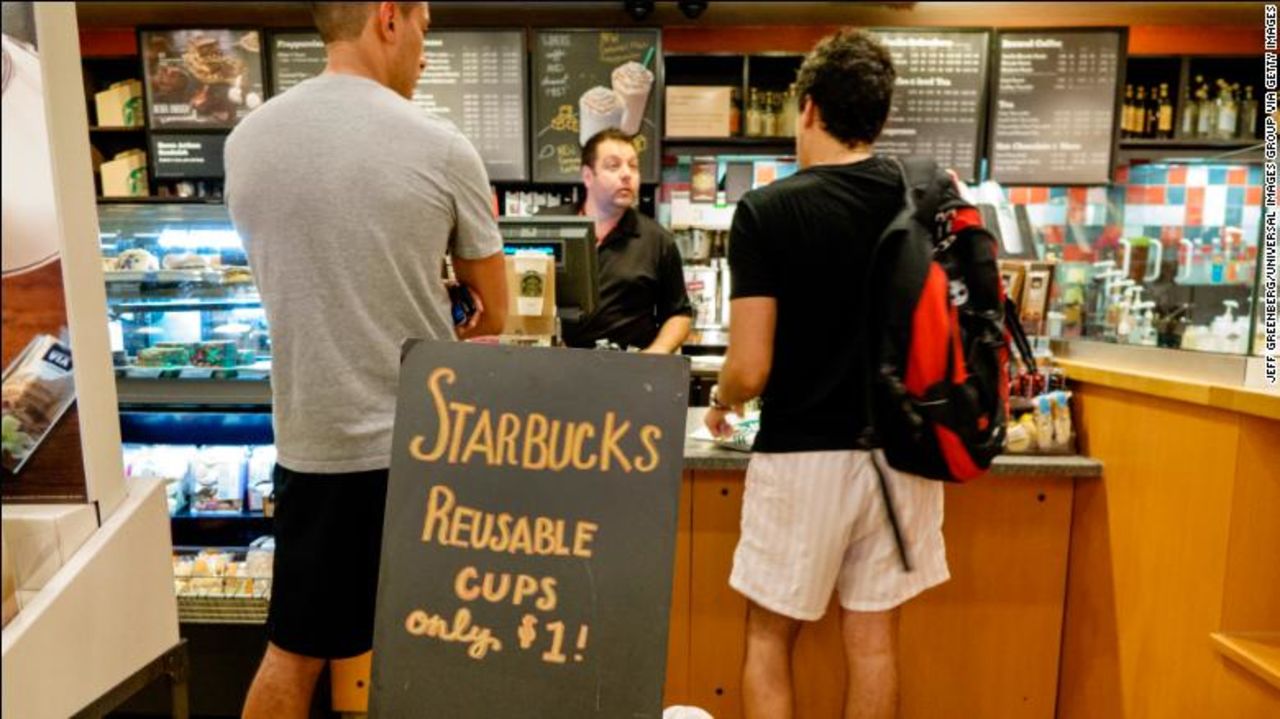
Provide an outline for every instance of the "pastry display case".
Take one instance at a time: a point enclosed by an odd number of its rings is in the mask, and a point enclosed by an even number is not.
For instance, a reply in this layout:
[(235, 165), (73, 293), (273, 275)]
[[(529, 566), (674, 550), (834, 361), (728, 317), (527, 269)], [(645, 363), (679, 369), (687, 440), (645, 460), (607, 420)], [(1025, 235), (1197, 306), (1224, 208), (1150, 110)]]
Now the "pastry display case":
[(200, 204), (101, 205), (99, 220), (115, 364), (118, 376), (146, 379), (267, 379), (270, 367), (270, 343), (264, 316), (242, 244), (223, 205)]

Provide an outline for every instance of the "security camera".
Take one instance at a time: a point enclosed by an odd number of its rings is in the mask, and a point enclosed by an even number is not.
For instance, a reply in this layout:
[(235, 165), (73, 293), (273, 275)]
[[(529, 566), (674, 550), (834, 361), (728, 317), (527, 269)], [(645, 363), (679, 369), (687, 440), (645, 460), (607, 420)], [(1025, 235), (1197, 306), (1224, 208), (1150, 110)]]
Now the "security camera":
[(647, 18), (654, 11), (654, 0), (624, 0), (624, 9), (637, 21), (641, 21)]
[(709, 3), (708, 0), (679, 0), (678, 5), (684, 16), (690, 19), (697, 19), (707, 8)]

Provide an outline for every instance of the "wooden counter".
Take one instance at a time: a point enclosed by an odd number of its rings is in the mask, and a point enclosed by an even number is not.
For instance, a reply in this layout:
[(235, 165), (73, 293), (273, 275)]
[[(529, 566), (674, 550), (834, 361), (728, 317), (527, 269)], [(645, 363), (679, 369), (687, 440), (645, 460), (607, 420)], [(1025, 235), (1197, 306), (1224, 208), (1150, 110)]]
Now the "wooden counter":
[(1263, 664), (1239, 662), (1252, 654), (1235, 645), (1220, 653), (1211, 637), (1276, 636), (1280, 629), (1280, 396), (1063, 360), (1075, 394), (1075, 419), (1084, 451), (1106, 464), (1106, 480), (1076, 480), (1058, 714), (1061, 719), (1092, 719), (1096, 717), (1219, 717), (1271, 719), (1280, 715), (1280, 690), (1257, 670)]
[[(1051, 718), (1055, 713), (1075, 478), (1101, 476), (1101, 462), (1075, 457), (1000, 459), (992, 475), (965, 486), (947, 485), (945, 531), (952, 579), (908, 604), (902, 616), (902, 717), (916, 717)], [(741, 717), (740, 682), (746, 603), (727, 583), (738, 536), (744, 473), (749, 455), (691, 439), (686, 445), (671, 622), (665, 703), (701, 705), (719, 719)], [(798, 717), (838, 717), (843, 700), (844, 660), (835, 605), (826, 617), (802, 630), (796, 660)], [(689, 431), (701, 421), (701, 410), (690, 410)]]

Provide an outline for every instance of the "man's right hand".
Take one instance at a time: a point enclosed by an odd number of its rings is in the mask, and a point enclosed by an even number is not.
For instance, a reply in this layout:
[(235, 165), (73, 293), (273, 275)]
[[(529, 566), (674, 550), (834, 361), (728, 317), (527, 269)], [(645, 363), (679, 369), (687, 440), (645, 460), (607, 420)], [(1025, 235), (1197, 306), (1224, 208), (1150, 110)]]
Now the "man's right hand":
[(469, 289), (477, 310), (469, 322), (457, 328), (458, 339), (501, 334), (505, 326), (508, 304), (505, 257), (501, 251), (491, 256), (476, 260), (468, 260), (454, 256), (451, 262), (458, 281)]

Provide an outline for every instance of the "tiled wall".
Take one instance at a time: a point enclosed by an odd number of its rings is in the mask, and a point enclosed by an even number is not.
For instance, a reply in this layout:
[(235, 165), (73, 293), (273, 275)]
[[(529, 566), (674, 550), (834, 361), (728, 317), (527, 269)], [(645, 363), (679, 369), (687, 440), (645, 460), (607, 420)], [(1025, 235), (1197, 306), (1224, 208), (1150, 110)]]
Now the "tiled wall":
[(1026, 205), (1031, 222), (1042, 231), (1047, 247), (1056, 248), (1064, 261), (1093, 261), (1095, 250), (1112, 245), (1122, 237), (1159, 237), (1166, 246), (1174, 246), (1183, 238), (1194, 240), (1220, 235), (1224, 226), (1241, 227), (1245, 243), (1256, 243), (1261, 223), (1262, 169), (1256, 165), (1141, 164), (1119, 168), (1112, 186), (1084, 187), (1005, 187), (1010, 202)]

